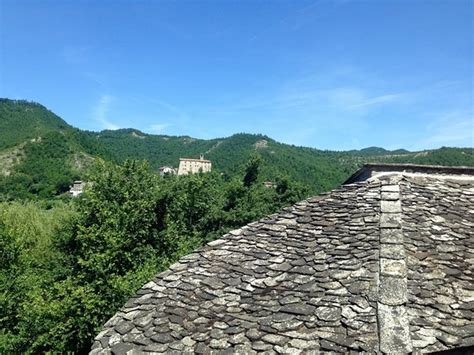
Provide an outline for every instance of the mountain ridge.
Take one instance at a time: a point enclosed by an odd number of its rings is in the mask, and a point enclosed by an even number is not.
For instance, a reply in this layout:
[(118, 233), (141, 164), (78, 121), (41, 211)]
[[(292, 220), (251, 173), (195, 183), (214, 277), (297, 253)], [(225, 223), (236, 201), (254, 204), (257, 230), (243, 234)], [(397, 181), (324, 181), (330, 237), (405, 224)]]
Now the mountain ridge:
[(364, 163), (376, 162), (474, 166), (474, 150), (470, 148), (444, 148), (414, 152), (399, 149), (392, 151), (379, 147), (368, 147), (360, 150), (342, 151), (323, 150), (281, 143), (263, 134), (236, 133), (228, 137), (208, 139), (202, 139), (185, 136), (153, 135), (131, 128), (115, 130), (87, 131), (76, 128), (40, 104), (23, 100), (0, 99), (0, 165), (7, 168), (0, 169), (0, 197), (16, 189), (25, 189), (21, 196), (36, 196), (51, 197), (65, 192), (73, 179), (84, 178), (94, 160), (104, 160), (119, 163), (129, 159), (147, 160), (152, 170), (157, 171), (160, 166), (168, 165), (176, 167), (181, 157), (197, 157), (203, 153), (212, 161), (213, 168), (231, 179), (240, 173), (248, 160), (254, 155), (261, 156), (261, 175), (264, 179), (273, 180), (283, 176), (306, 185), (311, 193), (327, 191), (341, 183)]

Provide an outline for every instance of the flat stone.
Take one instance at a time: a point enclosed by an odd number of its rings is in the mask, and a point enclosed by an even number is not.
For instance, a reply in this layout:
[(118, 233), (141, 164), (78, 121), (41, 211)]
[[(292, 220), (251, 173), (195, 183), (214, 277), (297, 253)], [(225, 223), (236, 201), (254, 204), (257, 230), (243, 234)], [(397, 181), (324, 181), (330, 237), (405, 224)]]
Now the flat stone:
[(382, 200), (381, 203), (381, 212), (384, 213), (400, 213), (402, 212), (400, 200)]
[(212, 247), (220, 245), (227, 243), (227, 240), (223, 239), (215, 239), (217, 240), (208, 243), (207, 245)]
[(393, 184), (395, 185), (382, 185), (381, 187), (381, 191), (384, 192), (389, 192), (400, 193), (400, 186), (397, 184)]
[(394, 259), (404, 259), (405, 257), (405, 250), (403, 244), (381, 244), (380, 247), (380, 256), (381, 258)]
[(407, 269), (406, 264), (404, 260), (396, 260), (381, 258), (380, 261), (380, 271), (381, 275), (399, 277), (406, 277), (407, 273)]
[(381, 275), (379, 281), (379, 302), (380, 302), (386, 305), (397, 306), (404, 304), (408, 301), (407, 296), (407, 282), (406, 278)]
[(286, 337), (274, 334), (267, 334), (262, 337), (262, 340), (268, 343), (281, 346), (285, 344), (287, 342), (288, 338), (286, 338)]
[(400, 228), (401, 226), (401, 215), (397, 213), (382, 213), (380, 219), (380, 227), (383, 228)]
[(119, 334), (123, 335), (127, 333), (133, 329), (134, 327), (134, 325), (130, 322), (124, 321), (122, 321), (118, 323), (114, 328)]
[(276, 263), (268, 266), (269, 269), (277, 271), (282, 271), (284, 272), (289, 270), (293, 267), (287, 262), (282, 262), (284, 263)]
[(165, 343), (169, 343), (173, 341), (174, 339), (167, 333), (159, 333), (152, 336), (151, 339), (155, 342), (164, 344)]
[(381, 195), (381, 199), (384, 200), (399, 200), (400, 196), (399, 192), (386, 192), (382, 191)]
[(192, 337), (187, 336), (185, 337), (180, 341), (187, 347), (190, 347), (194, 345), (197, 342), (191, 338)]
[(221, 338), (223, 339), (212, 339), (209, 344), (210, 347), (214, 349), (224, 349), (230, 346), (229, 345), (229, 344), (225, 338)]
[(314, 340), (313, 340), (292, 339), (291, 339), (289, 343), (290, 346), (297, 349), (306, 350), (315, 350), (319, 349), (319, 342)]
[(264, 341), (256, 341), (252, 343), (252, 349), (256, 350), (257, 351), (265, 351), (270, 350), (274, 347), (271, 344), (263, 342)]
[(390, 228), (386, 229), (381, 229), (380, 232), (380, 243), (389, 244), (402, 244), (404, 239), (402, 230), (400, 229), (395, 229)]
[(310, 266), (306, 265), (303, 266), (293, 267), (290, 272), (295, 273), (301, 274), (310, 275), (314, 274), (315, 270)]
[(291, 313), (289, 314), (305, 315), (309, 315), (314, 313), (315, 307), (313, 306), (302, 303), (294, 303), (292, 304), (288, 304), (283, 306), (280, 310), (280, 312)]
[(291, 319), (286, 321), (280, 322), (275, 322), (271, 324), (271, 327), (279, 331), (279, 332), (283, 332), (296, 329), (297, 328), (303, 324), (303, 322), (296, 319)]
[(125, 354), (129, 351), (133, 349), (133, 344), (125, 343), (121, 342), (112, 346), (111, 349), (114, 354)]
[(316, 316), (320, 319), (326, 321), (331, 322), (340, 320), (341, 316), (341, 309), (337, 307), (318, 307), (316, 312)]
[(389, 306), (379, 303), (378, 306), (378, 318), (380, 338), (380, 350), (385, 353), (391, 354), (398, 353), (409, 353), (413, 351), (409, 328), (409, 318), (405, 306)]
[(247, 338), (248, 338), (253, 341), (260, 339), (263, 335), (263, 333), (254, 328), (250, 328), (246, 333)]
[(279, 303), (283, 305), (288, 304), (300, 302), (302, 300), (298, 297), (291, 295), (288, 296), (284, 297), (279, 300)]

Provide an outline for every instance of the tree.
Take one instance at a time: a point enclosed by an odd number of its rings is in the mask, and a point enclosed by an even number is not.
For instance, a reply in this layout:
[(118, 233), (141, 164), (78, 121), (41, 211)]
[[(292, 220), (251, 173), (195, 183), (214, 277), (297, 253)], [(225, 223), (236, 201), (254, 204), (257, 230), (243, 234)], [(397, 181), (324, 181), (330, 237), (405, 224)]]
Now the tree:
[(243, 179), (243, 183), (245, 187), (249, 187), (257, 181), (259, 175), (259, 171), (261, 164), (262, 160), (260, 156), (258, 155), (253, 155), (249, 160), (246, 165)]

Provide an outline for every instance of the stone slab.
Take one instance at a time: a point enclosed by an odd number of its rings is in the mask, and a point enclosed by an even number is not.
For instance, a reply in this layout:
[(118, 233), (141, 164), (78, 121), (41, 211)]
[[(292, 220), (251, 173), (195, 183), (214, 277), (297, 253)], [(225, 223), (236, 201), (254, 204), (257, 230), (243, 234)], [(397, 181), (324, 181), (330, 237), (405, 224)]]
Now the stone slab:
[(409, 319), (405, 306), (391, 306), (380, 303), (378, 305), (378, 319), (380, 339), (380, 351), (389, 354), (398, 354), (409, 353), (413, 351), (409, 328)]
[(381, 212), (384, 213), (401, 213), (401, 204), (400, 200), (382, 200), (381, 203)]

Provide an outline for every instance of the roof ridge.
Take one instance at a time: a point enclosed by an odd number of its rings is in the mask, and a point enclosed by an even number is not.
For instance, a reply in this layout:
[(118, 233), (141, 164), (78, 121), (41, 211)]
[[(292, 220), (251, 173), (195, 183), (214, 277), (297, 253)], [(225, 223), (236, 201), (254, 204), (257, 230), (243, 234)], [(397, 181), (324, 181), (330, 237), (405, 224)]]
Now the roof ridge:
[(401, 196), (399, 183), (402, 177), (393, 177), (381, 182), (380, 197), (380, 216), (379, 271), (377, 314), (380, 351), (384, 353), (409, 353), (413, 351), (413, 346), (411, 340), (407, 311), (405, 306), (408, 300), (407, 281), (407, 268), (405, 250), (403, 242)]
[(377, 175), (374, 174), (387, 173), (418, 173), (434, 175), (470, 175), (474, 176), (474, 167), (462, 166), (448, 166), (432, 165), (410, 164), (400, 164), (378, 163), (366, 163), (357, 171), (346, 180), (343, 184), (344, 185), (366, 180)]

